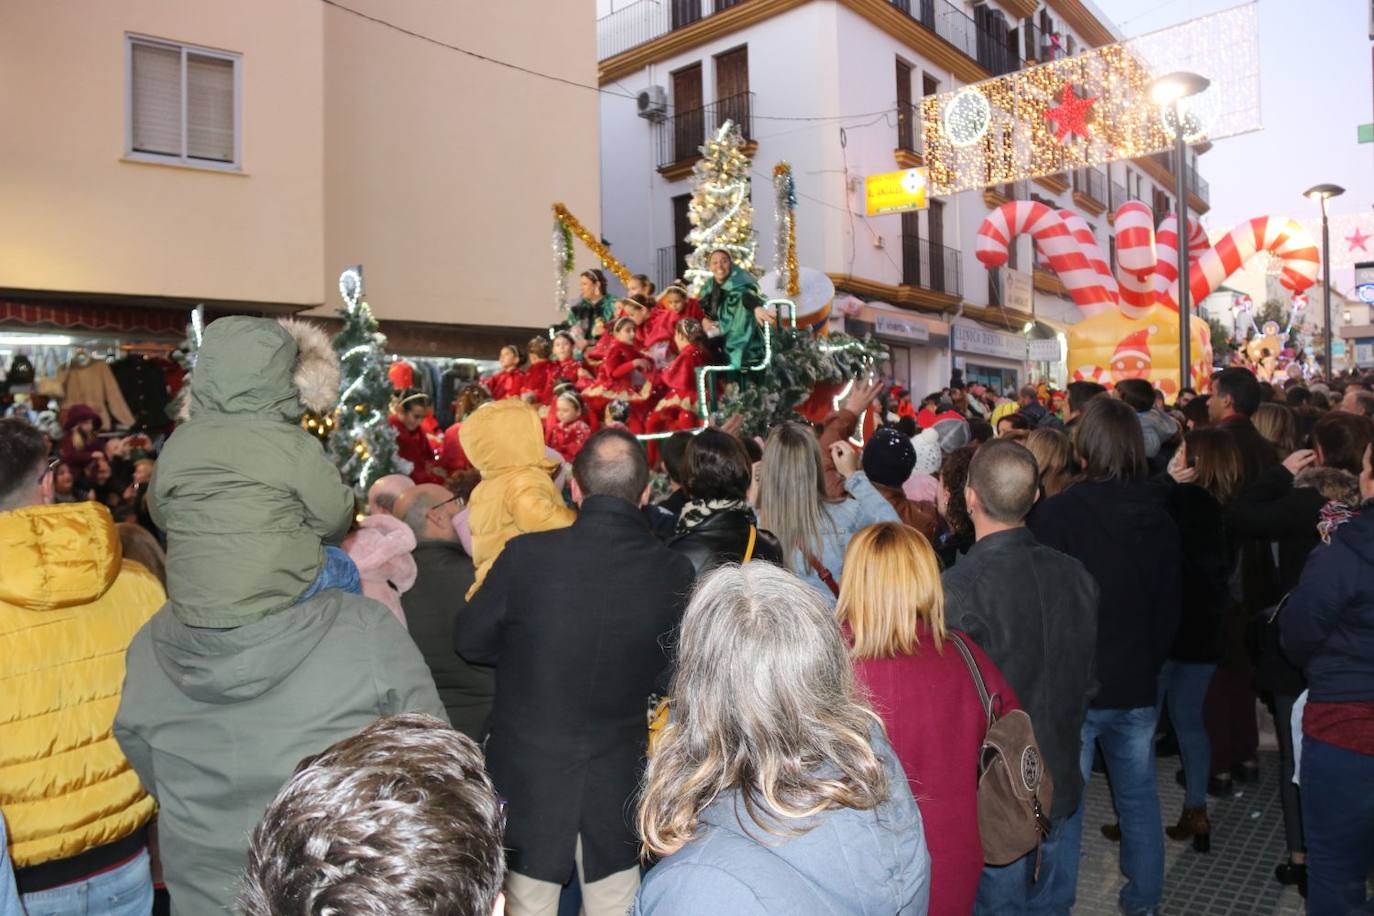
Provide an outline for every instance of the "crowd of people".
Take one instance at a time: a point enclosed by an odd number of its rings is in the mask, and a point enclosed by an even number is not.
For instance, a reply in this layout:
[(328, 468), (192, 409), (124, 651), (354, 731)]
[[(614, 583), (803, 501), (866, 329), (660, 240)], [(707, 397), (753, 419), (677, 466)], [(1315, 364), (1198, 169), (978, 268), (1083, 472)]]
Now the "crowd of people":
[[(617, 303), (591, 275), (565, 335), (504, 354), (501, 371), (456, 395), (454, 427), (430, 431), (432, 405), (404, 388), (392, 419), (413, 474), (382, 477), (359, 501), (299, 418), (325, 410), (339, 383), (328, 341), (308, 324), (233, 317), (209, 325), (171, 437), (100, 438), (97, 422), (72, 410), (60, 441), (20, 418), (0, 421), (0, 673), (7, 701), (0, 713), (0, 914), (173, 913), (557, 913), (577, 896), (586, 914), (1071, 912), (1084, 829), (1119, 842), (1125, 913), (1160, 912), (1167, 841), (1211, 850), (1209, 800), (1258, 775), (1257, 697), (1275, 716), (1288, 853), (1274, 877), (1301, 889), (1315, 915), (1359, 910), (1374, 857), (1374, 494), (1370, 379), (1271, 387), (1232, 367), (1170, 404), (1145, 381), (997, 393), (959, 379), (919, 402), (861, 380), (823, 423), (785, 422), (758, 437), (741, 436), (739, 421), (674, 433), (648, 451), (636, 436), (670, 408), (696, 415), (672, 369), (687, 357), (748, 368), (760, 315), (728, 263), (719, 263), (700, 318), (631, 298)], [(1155, 760), (1172, 743), (1181, 759), (1182, 811), (1161, 811)], [(1084, 826), (1084, 787), (1105, 771), (1118, 819)], [(86, 489), (58, 479), (77, 453), (129, 485)], [(591, 423), (585, 405), (628, 405), (629, 416)], [(854, 438), (868, 412), (880, 423), (861, 445)], [(639, 338), (665, 321), (672, 337)]]

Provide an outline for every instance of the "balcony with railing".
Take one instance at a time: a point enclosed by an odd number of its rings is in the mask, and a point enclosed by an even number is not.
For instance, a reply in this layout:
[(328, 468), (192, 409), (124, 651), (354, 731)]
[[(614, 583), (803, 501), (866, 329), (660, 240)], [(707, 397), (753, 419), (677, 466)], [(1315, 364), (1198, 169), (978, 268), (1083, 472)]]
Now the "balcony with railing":
[(901, 239), (902, 245), (902, 282), (906, 285), (918, 287), (956, 297), (961, 295), (960, 252), (916, 236), (903, 235)]
[(921, 115), (919, 105), (904, 105), (898, 104), (897, 109), (896, 146), (894, 153), (897, 164), (903, 168), (914, 168), (923, 165)]
[(604, 60), (743, 3), (748, 0), (636, 0), (627, 4), (613, 3), (611, 12), (597, 20), (597, 48), (599, 60)]
[(747, 146), (752, 139), (752, 114), (755, 93), (741, 93), (708, 105), (684, 111), (673, 111), (657, 125), (656, 152), (659, 171), (671, 180), (686, 176), (700, 155), (700, 149), (709, 134), (716, 130), (728, 120), (738, 126)]
[(1108, 202), (1109, 209), (1114, 213), (1117, 208), (1128, 200), (1126, 186), (1114, 181), (1110, 183), (1110, 198)]
[(1092, 167), (1083, 167), (1072, 172), (1073, 201), (1078, 207), (1094, 215), (1100, 215), (1106, 208), (1109, 203), (1106, 188), (1107, 183), (1106, 176), (1100, 169)]

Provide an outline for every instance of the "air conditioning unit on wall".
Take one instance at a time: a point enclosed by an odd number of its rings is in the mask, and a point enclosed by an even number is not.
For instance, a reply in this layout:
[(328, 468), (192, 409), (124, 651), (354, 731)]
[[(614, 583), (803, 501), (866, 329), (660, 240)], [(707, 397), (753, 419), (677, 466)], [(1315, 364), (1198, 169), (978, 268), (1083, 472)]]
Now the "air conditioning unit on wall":
[(639, 93), (637, 97), (637, 112), (639, 117), (654, 121), (662, 120), (666, 115), (668, 106), (666, 88), (659, 85), (652, 85)]

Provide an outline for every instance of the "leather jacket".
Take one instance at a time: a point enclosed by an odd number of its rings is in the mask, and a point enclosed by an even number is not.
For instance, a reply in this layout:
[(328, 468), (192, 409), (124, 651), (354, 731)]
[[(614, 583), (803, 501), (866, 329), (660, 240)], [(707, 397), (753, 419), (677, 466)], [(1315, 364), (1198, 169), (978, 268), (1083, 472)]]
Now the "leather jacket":
[[(748, 543), (749, 528), (752, 522), (749, 514), (739, 509), (729, 509), (711, 515), (696, 526), (670, 540), (667, 546), (672, 550), (685, 556), (692, 562), (698, 577), (722, 564), (741, 562)], [(751, 559), (760, 559), (782, 566), (782, 549), (776, 537), (766, 530), (759, 529)]]

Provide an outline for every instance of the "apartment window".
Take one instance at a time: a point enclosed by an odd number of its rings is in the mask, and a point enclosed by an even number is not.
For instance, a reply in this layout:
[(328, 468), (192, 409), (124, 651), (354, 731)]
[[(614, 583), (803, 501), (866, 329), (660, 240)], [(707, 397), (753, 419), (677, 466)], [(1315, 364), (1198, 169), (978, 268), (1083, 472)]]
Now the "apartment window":
[(716, 126), (723, 124), (727, 119), (733, 121), (739, 128), (743, 137), (748, 140), (752, 135), (748, 69), (748, 55), (747, 46), (742, 46), (715, 56), (716, 95), (718, 108)]
[(240, 168), (239, 55), (134, 36), (128, 36), (126, 60), (126, 153), (132, 158), (224, 169)]
[(896, 75), (897, 123), (897, 145), (900, 150), (915, 150), (914, 110), (912, 104), (912, 66), (897, 58), (895, 67)]

